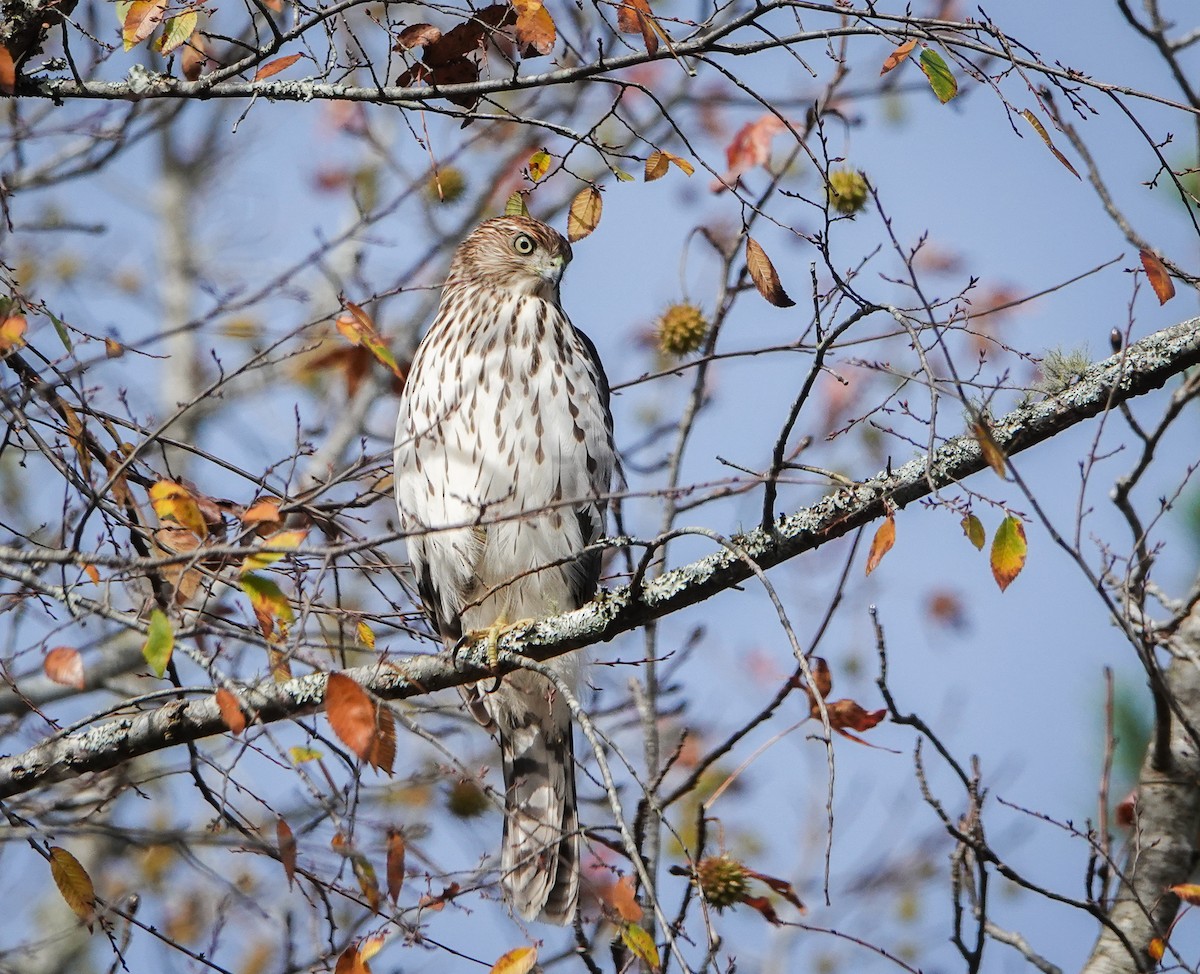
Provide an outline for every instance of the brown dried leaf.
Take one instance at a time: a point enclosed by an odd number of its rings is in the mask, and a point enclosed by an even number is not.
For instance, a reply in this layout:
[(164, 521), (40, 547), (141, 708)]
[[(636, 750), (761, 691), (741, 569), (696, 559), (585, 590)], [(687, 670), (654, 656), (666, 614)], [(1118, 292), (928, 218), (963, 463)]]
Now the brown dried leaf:
[(396, 750), (395, 720), (391, 712), (386, 706), (376, 705), (376, 731), (370, 751), (366, 759), (369, 764), (390, 776), (392, 772)]
[(197, 81), (209, 60), (207, 56), (207, 42), (202, 34), (195, 32), (183, 48), (181, 56), (181, 70), (185, 79), (189, 81)]
[(403, 833), (398, 829), (392, 828), (387, 831), (386, 876), (388, 898), (395, 904), (401, 891), (404, 879), (406, 847), (406, 841)]
[(744, 896), (742, 902), (759, 912), (767, 921), (775, 925), (779, 925), (782, 922), (767, 897)]
[(405, 28), (399, 35), (394, 46), (394, 50), (401, 51), (432, 44), (440, 40), (442, 36), (441, 30), (429, 23), (418, 23)]
[(759, 292), (768, 302), (777, 307), (784, 308), (794, 306), (795, 302), (788, 296), (782, 286), (777, 272), (762, 247), (751, 237), (747, 236), (746, 251), (747, 268), (754, 283)]
[(1063, 166), (1069, 170), (1078, 180), (1082, 178), (1076, 169), (1065, 156), (1054, 144), (1045, 128), (1040, 121), (1029, 109), (1019, 112), (1032, 126), (1042, 139), (1047, 147)]
[(813, 657), (810, 661), (810, 668), (813, 686), (823, 700), (832, 692), (832, 679), (831, 672), (825, 659), (821, 657)]
[(372, 974), (365, 958), (361, 955), (358, 945), (351, 945), (340, 955), (335, 965), (334, 974)]
[(276, 824), (277, 841), (280, 859), (287, 877), (289, 888), (293, 885), (297, 858), (297, 844), (293, 833), (288, 824), (282, 817), (278, 817)]
[(245, 715), (235, 694), (225, 688), (218, 688), (215, 694), (215, 701), (219, 709), (222, 721), (235, 736), (240, 734), (244, 731), (247, 724)]
[(252, 80), (256, 82), (270, 77), (283, 71), (300, 59), (304, 56), (299, 53), (281, 57), (268, 62), (260, 67)]
[(762, 882), (769, 887), (778, 895), (782, 897), (789, 903), (794, 906), (802, 913), (806, 913), (807, 909), (798, 896), (792, 884), (782, 879), (762, 874), (747, 868), (745, 870), (747, 875)]
[(906, 60), (914, 49), (917, 43), (916, 39), (910, 39), (897, 47), (888, 55), (883, 64), (880, 75), (886, 74), (898, 66), (905, 60)]
[(87, 872), (74, 856), (61, 847), (53, 846), (49, 848), (52, 877), (63, 898), (71, 909), (86, 925), (90, 933), (93, 928), (93, 923), (95, 916), (95, 896), (93, 884)]
[(81, 656), (76, 649), (60, 646), (52, 649), (47, 653), (43, 663), (44, 672), (49, 679), (56, 683), (82, 690), (85, 685), (84, 670)]
[(865, 574), (870, 575), (895, 543), (896, 531), (894, 516), (889, 514), (880, 525), (874, 536), (867, 560)]
[(1146, 250), (1141, 250), (1139, 255), (1149, 282), (1162, 306), (1175, 295), (1175, 287), (1164, 265), (1158, 257)]
[(653, 15), (647, 0), (622, 0), (617, 17), (618, 28), (622, 33), (641, 34), (648, 54), (656, 54), (658, 47), (658, 42)]
[(971, 431), (979, 445), (983, 457), (988, 464), (1001, 479), (1006, 479), (1006, 458), (1003, 451), (996, 442), (986, 421), (981, 419), (971, 423)]
[(663, 177), (669, 171), (670, 165), (667, 154), (661, 151), (655, 151), (646, 161), (645, 165), (644, 178), (644, 182), (651, 182)]
[(596, 229), (601, 218), (603, 202), (600, 192), (593, 186), (588, 186), (575, 196), (570, 206), (568, 217), (568, 240), (573, 243), (589, 235)]

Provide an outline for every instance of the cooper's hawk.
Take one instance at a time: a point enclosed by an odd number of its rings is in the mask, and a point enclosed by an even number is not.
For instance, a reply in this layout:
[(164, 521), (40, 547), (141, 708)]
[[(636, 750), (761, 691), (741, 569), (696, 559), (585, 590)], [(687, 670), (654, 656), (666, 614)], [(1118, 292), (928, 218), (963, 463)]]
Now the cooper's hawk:
[[(487, 220), (464, 241), (453, 258), (437, 316), (416, 353), (400, 402), (394, 459), (397, 501), (410, 559), (425, 607), (448, 647), (467, 633), (578, 608), (593, 596), (599, 579), (601, 552), (585, 549), (600, 538), (615, 461), (607, 381), (593, 343), (571, 325), (559, 302), (559, 281), (572, 255), (569, 243), (551, 227), (527, 217), (509, 216)], [(522, 917), (564, 924), (575, 914), (579, 880), (579, 849), (570, 710), (549, 680), (528, 670), (508, 675), (494, 693), (478, 685), (464, 694), (478, 720), (498, 733), (502, 756), (506, 811), (501, 860), (502, 884), (510, 903)], [(573, 687), (583, 663), (575, 652), (549, 664)]]

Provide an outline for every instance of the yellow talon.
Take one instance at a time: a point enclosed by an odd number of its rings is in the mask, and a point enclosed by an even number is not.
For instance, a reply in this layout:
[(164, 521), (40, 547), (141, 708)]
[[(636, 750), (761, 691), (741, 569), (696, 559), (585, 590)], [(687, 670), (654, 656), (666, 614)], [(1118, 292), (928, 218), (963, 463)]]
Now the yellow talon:
[[(534, 619), (522, 619), (511, 623), (507, 621), (506, 617), (502, 616), (489, 626), (483, 629), (473, 630), (468, 633), (468, 639), (473, 642), (482, 638), (486, 640), (487, 661), (489, 668), (495, 671), (499, 664), (499, 641), (502, 636), (510, 631), (532, 623)], [(497, 675), (496, 682), (489, 692), (494, 692), (499, 688), (501, 676)]]

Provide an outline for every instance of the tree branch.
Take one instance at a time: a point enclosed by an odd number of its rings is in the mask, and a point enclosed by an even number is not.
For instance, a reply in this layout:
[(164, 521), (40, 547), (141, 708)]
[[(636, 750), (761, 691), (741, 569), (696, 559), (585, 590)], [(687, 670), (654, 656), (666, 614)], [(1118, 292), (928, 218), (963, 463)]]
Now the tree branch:
[[(500, 640), (500, 672), (517, 669), (522, 655), (541, 662), (577, 648), (613, 639), (617, 635), (705, 600), (748, 579), (753, 571), (738, 553), (722, 550), (636, 587), (604, 592), (583, 608), (511, 631)], [(849, 533), (885, 513), (888, 506), (901, 507), (987, 467), (976, 439), (962, 435), (888, 473), (832, 493), (813, 506), (780, 519), (768, 530), (758, 529), (731, 540), (761, 568), (767, 569)], [(1008, 455), (1016, 454), (1120, 403), (1161, 387), (1169, 378), (1200, 362), (1200, 319), (1189, 320), (1156, 333), (1086, 370), (1076, 383), (1054, 395), (1014, 410), (992, 427), (993, 440)], [(107, 770), (135, 757), (226, 731), (213, 698), (174, 702), (153, 711), (109, 721), (86, 731), (49, 739), (23, 753), (0, 760), (0, 800), (79, 774)], [(383, 699), (403, 699), (493, 676), (483, 640), (458, 654), (458, 666), (444, 654), (414, 655), (345, 671)], [(242, 705), (262, 723), (307, 715), (321, 709), (327, 674), (317, 672), (279, 684), (268, 682), (242, 691)]]

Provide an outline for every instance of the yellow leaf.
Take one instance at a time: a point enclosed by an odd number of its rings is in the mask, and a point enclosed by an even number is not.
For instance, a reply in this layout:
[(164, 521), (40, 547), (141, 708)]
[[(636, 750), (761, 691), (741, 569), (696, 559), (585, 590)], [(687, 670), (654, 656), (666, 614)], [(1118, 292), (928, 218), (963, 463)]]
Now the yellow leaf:
[(527, 169), (530, 179), (535, 183), (540, 181), (546, 175), (552, 163), (552, 157), (543, 149), (532, 154), (527, 165)]
[(25, 317), (21, 315), (10, 315), (0, 322), (0, 353), (15, 348), (19, 348), (25, 345), (24, 336), (27, 330), (27, 323)]
[(169, 620), (161, 610), (155, 609), (151, 614), (146, 642), (143, 648), (143, 656), (157, 677), (162, 678), (173, 654), (173, 629)]
[(568, 217), (568, 240), (573, 243), (589, 235), (596, 229), (602, 214), (603, 202), (600, 192), (593, 186), (588, 186), (575, 197), (570, 205)]
[(323, 752), (312, 748), (299, 746), (294, 746), (289, 748), (288, 752), (289, 756), (293, 763), (298, 764), (304, 763), (309, 761), (318, 760), (323, 756)]
[(961, 523), (964, 534), (977, 550), (981, 550), (986, 541), (986, 535), (985, 530), (979, 518), (972, 514), (963, 517)]
[(1027, 554), (1027, 546), (1024, 526), (1020, 520), (1012, 516), (1008, 516), (1003, 520), (994, 537), (991, 552), (991, 566), (994, 577), (1001, 591), (1005, 590), (1023, 569)]
[(783, 308), (792, 307), (796, 303), (788, 296), (772, 263), (761, 246), (752, 238), (747, 235), (746, 252), (747, 268), (754, 283), (759, 292), (768, 302), (777, 307)]
[(497, 960), (490, 969), (489, 974), (528, 974), (533, 968), (536, 963), (538, 954), (536, 948), (531, 946), (524, 946), (508, 951)]
[(369, 649), (374, 650), (376, 642), (375, 634), (365, 622), (359, 621), (356, 627), (356, 633), (360, 642)]
[(335, 322), (336, 329), (353, 345), (366, 347), (375, 359), (387, 367), (398, 377), (403, 378), (405, 373), (401, 370), (396, 360), (377, 331), (373, 321), (363, 308), (350, 302), (345, 302), (348, 312), (339, 316)]
[(621, 937), (627, 948), (647, 965), (650, 969), (655, 974), (662, 968), (656, 944), (650, 934), (637, 924), (629, 923), (622, 928)]
[(688, 160), (669, 152), (664, 151), (663, 154), (669, 162), (678, 168), (688, 176), (692, 176), (695, 170), (693, 164)]
[(95, 915), (95, 896), (93, 884), (87, 872), (74, 856), (61, 847), (53, 846), (49, 848), (50, 856), (50, 866), (53, 879), (65, 901), (74, 913), (87, 925), (90, 933)]
[(186, 488), (174, 481), (157, 481), (149, 490), (150, 501), (160, 522), (171, 520), (191, 532), (197, 537), (203, 539), (208, 535), (207, 526), (195, 500)]
[(889, 514), (880, 525), (874, 536), (866, 564), (865, 574), (870, 575), (886, 554), (894, 546), (896, 536), (895, 517)]
[(280, 560), (287, 551), (294, 550), (302, 544), (308, 533), (307, 529), (299, 529), (278, 532), (264, 539), (263, 548), (276, 550), (257, 550), (245, 558), (241, 567), (241, 573), (245, 573), (266, 567)]
[(191, 36), (198, 24), (198, 13), (194, 10), (187, 10), (166, 21), (158, 46), (161, 55), (167, 57), (184, 44)]

